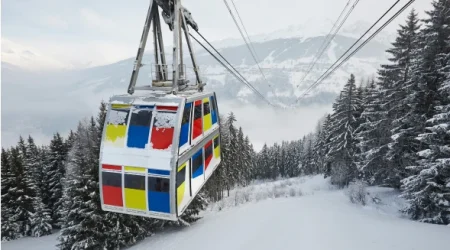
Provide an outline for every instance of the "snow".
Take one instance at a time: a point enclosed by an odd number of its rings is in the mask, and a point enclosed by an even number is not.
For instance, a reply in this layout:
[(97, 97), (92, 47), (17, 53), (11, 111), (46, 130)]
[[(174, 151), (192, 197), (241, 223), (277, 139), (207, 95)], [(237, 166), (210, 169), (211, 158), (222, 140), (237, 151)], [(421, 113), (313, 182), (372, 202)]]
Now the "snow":
[[(173, 229), (157, 234), (127, 249), (133, 250), (156, 249), (259, 249), (306, 249), (310, 250), (321, 249), (346, 250), (415, 249), (446, 249), (450, 244), (450, 227), (416, 222), (402, 217), (398, 210), (404, 206), (404, 201), (398, 198), (398, 191), (389, 188), (371, 187), (367, 189), (371, 197), (378, 197), (381, 201), (376, 203), (369, 199), (366, 206), (352, 204), (345, 194), (346, 190), (338, 190), (328, 184), (328, 180), (320, 176), (313, 176), (266, 182), (255, 182), (250, 186), (233, 190), (223, 202), (221, 207), (217, 204), (213, 204), (202, 214), (203, 218), (189, 227)], [(2, 242), (2, 249), (55, 249), (57, 233), (39, 238), (25, 238), (10, 242)], [(246, 198), (241, 202), (235, 202), (240, 197)]]
[(128, 111), (121, 111), (111, 110), (110, 113), (108, 121), (110, 124), (117, 125), (122, 124), (126, 124), (127, 120), (126, 120), (128, 113)]
[(155, 120), (154, 125), (157, 129), (164, 128), (174, 128), (175, 126), (176, 117), (176, 113), (168, 112), (157, 112), (155, 116)]

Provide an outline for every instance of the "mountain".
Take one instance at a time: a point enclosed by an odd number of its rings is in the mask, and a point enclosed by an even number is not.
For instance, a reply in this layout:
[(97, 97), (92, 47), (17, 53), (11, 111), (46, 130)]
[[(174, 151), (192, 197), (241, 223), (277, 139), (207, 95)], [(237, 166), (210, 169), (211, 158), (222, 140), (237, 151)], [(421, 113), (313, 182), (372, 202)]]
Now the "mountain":
[[(19, 134), (26, 136), (31, 133), (37, 141), (45, 141), (38, 138), (47, 138), (57, 131), (66, 132), (75, 127), (79, 119), (95, 113), (100, 100), (108, 100), (111, 95), (126, 93), (134, 61), (134, 56), (116, 63), (83, 69), (41, 70), (31, 70), (13, 63), (2, 62), (2, 126), (2, 144), (15, 144)], [(280, 32), (270, 40), (252, 39), (263, 72), (271, 86), (263, 78), (245, 44), (221, 47), (219, 51), (245, 76), (252, 85), (272, 102), (284, 106), (296, 105), (297, 98), (309, 86), (350, 46), (357, 40), (356, 36), (337, 35), (315, 66), (305, 81), (301, 81), (309, 65), (326, 36), (298, 37), (298, 32), (293, 29), (290, 38), (288, 32)], [(381, 41), (373, 40), (357, 53), (346, 63), (307, 96), (299, 101), (298, 105), (304, 110), (329, 106), (343, 86), (352, 72), (360, 79), (374, 76), (379, 65), (386, 60), (384, 52), (389, 45)], [(248, 87), (241, 83), (197, 44), (194, 45), (203, 81), (207, 83), (206, 90), (213, 90), (217, 93), (222, 110), (232, 111), (246, 103), (246, 113), (252, 107), (267, 107)], [(149, 84), (152, 73), (151, 67), (153, 56), (146, 52), (137, 85)], [(189, 57), (184, 57), (188, 79), (195, 81)], [(241, 120), (246, 120), (254, 128), (258, 123), (242, 115)], [(314, 126), (313, 122), (304, 130), (310, 131)], [(222, 106), (225, 102), (236, 106)], [(277, 119), (285, 120), (289, 118), (277, 116)], [(171, 65), (171, 58), (168, 54), (168, 64)], [(292, 125), (293, 129), (298, 129), (298, 125)], [(273, 123), (277, 128), (281, 124)], [(269, 137), (264, 141), (272, 141)], [(285, 33), (285, 37), (278, 34)], [(261, 117), (265, 114), (261, 111)]]
[[(287, 106), (295, 102), (297, 97), (306, 89), (355, 42), (357, 38), (337, 35), (305, 80), (300, 82), (326, 36), (321, 36), (306, 38), (282, 38), (261, 42), (254, 42), (253, 45), (257, 53), (260, 66), (270, 85), (264, 80), (246, 45), (240, 45), (218, 49), (221, 53), (233, 65), (265, 96), (272, 101)], [(330, 103), (345, 83), (351, 72), (363, 79), (374, 75), (380, 63), (385, 61), (384, 52), (387, 47), (384, 43), (372, 41), (357, 53), (353, 57), (313, 91), (303, 104)], [(113, 64), (70, 72), (71, 76), (71, 91), (102, 94), (106, 91), (108, 94), (113, 89), (115, 93), (126, 92), (133, 64), (135, 58), (130, 58)], [(241, 83), (225, 69), (207, 52), (199, 50), (196, 55), (203, 81), (207, 83), (206, 90), (215, 90), (221, 99), (234, 100), (244, 103), (260, 104), (261, 102), (246, 86)], [(149, 84), (150, 77), (155, 73), (152, 69), (153, 59), (151, 54), (145, 54), (143, 62), (145, 65), (141, 69), (137, 85)], [(184, 57), (188, 79), (195, 81), (190, 58)], [(168, 57), (168, 64), (171, 64), (171, 57)]]

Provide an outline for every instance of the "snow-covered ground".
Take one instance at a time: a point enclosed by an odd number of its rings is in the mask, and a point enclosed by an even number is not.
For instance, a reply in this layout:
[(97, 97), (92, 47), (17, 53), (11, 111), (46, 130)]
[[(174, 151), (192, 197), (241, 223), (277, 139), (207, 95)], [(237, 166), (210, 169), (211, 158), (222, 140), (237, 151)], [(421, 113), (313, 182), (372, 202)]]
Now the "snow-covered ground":
[[(189, 227), (171, 230), (157, 234), (128, 249), (131, 250), (158, 249), (267, 249), (354, 250), (415, 249), (419, 250), (438, 249), (447, 249), (450, 245), (450, 227), (415, 222), (403, 217), (397, 210), (403, 206), (403, 201), (397, 198), (398, 193), (390, 189), (374, 187), (368, 189), (370, 195), (366, 206), (351, 203), (344, 190), (336, 190), (321, 176), (314, 176), (264, 183), (255, 183), (249, 187), (233, 190), (229, 197), (218, 203), (211, 205), (203, 214), (203, 218)], [(2, 243), (2, 249), (55, 249), (57, 234), (40, 238), (28, 238)], [(378, 197), (380, 202), (374, 203), (371, 197)]]

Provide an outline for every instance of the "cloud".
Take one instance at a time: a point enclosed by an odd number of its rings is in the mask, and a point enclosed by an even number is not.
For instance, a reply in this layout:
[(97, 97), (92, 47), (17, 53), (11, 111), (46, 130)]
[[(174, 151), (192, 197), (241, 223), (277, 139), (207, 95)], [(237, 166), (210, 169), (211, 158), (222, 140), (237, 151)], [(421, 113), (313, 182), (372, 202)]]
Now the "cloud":
[(237, 121), (237, 126), (242, 126), (244, 132), (253, 144), (255, 149), (259, 151), (263, 147), (264, 143), (271, 144), (300, 139), (302, 136), (314, 131), (319, 120), (327, 113), (332, 111), (330, 105), (319, 105), (302, 108), (285, 110), (275, 109), (265, 106), (256, 107), (252, 105), (238, 105), (228, 102), (219, 102), (220, 114), (226, 117), (231, 111), (235, 114)]
[(31, 70), (37, 70), (35, 71), (43, 70), (66, 69), (70, 68), (68, 65), (53, 57), (41, 52), (39, 49), (8, 39), (9, 38), (2, 37), (2, 42), (1, 40), (2, 48), (1, 52), (2, 58), (2, 62), (6, 62), (15, 65)]
[(48, 16), (44, 16), (41, 21), (44, 26), (55, 29), (60, 30), (66, 30), (70, 27), (69, 26), (68, 22), (58, 15), (50, 15)]
[(88, 27), (95, 28), (104, 32), (109, 32), (114, 31), (116, 25), (114, 21), (101, 15), (97, 12), (91, 9), (86, 8), (82, 8), (80, 11), (80, 15), (81, 19)]

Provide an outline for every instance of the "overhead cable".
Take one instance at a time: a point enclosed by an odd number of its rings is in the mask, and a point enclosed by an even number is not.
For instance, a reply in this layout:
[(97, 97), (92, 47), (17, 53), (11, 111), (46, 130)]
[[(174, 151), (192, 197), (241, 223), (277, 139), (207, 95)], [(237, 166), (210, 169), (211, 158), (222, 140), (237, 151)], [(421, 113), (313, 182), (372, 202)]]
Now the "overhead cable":
[(235, 10), (246, 34), (247, 36), (247, 40), (245, 37), (228, 3), (226, 0), (223, 0), (229, 12), (245, 43), (261, 74), (266, 82), (272, 90), (273, 93), (275, 97), (277, 97), (274, 91), (272, 86), (267, 79), (259, 64), (259, 59), (257, 58), (256, 51), (253, 46), (251, 42), (250, 38), (246, 30), (242, 20), (235, 4), (233, 0), (231, 0)]
[[(255, 88), (231, 65), (214, 47), (202, 36), (203, 39), (221, 56), (230, 66), (232, 68), (236, 71), (236, 73), (234, 72), (229, 68), (218, 58), (208, 49), (194, 36), (190, 33), (188, 34), (201, 46), (216, 60), (225, 68), (232, 74), (241, 82), (243, 83), (267, 103), (272, 106), (275, 106), (269, 101)], [(201, 37), (201, 35), (197, 30), (197, 32)], [(241, 77), (243, 78), (241, 80), (240, 76)]]
[[(351, 8), (348, 11), (346, 15), (338, 27), (334, 32), (330, 39), (329, 36), (331, 32), (334, 28), (344, 12), (348, 5), (350, 4), (351, 0), (349, 0), (336, 21), (326, 38), (319, 49), (318, 54), (313, 60), (314, 60), (310, 65), (310, 66), (305, 74), (302, 78), (300, 82), (297, 86), (298, 88), (300, 85), (310, 73), (317, 62), (326, 50), (329, 45), (332, 41), (347, 19), (354, 9), (359, 2), (360, 0), (355, 1)], [(322, 46), (325, 45), (325, 47)]]
[(398, 4), (400, 0), (398, 0), (370, 27), (370, 28), (337, 60), (327, 70), (297, 99), (297, 102), (307, 94), (311, 90), (315, 87), (320, 84), (338, 68), (357, 52), (369, 42), (374, 37), (389, 24), (408, 7), (416, 0), (411, 0), (407, 3), (398, 11), (376, 31), (360, 45), (349, 55), (341, 62), (334, 68), (333, 67), (353, 48), (374, 26)]

